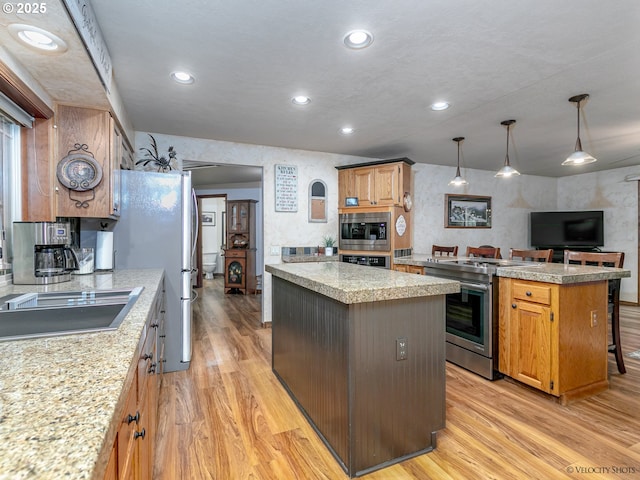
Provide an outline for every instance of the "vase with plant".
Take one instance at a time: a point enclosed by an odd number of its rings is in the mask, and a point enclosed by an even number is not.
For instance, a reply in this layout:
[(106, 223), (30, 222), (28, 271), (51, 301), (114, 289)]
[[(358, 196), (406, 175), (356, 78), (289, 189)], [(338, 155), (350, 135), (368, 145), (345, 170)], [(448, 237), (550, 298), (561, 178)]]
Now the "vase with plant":
[(169, 146), (168, 151), (168, 158), (160, 155), (155, 138), (150, 134), (148, 134), (151, 140), (151, 148), (143, 147), (139, 150), (145, 152), (144, 158), (136, 162), (136, 165), (141, 164), (146, 167), (150, 163), (158, 167), (158, 172), (167, 172), (173, 169), (172, 161), (176, 159), (177, 154), (173, 146)]
[(331, 236), (324, 236), (323, 238), (323, 242), (325, 249), (325, 255), (328, 256), (332, 256), (333, 254), (333, 250), (335, 243), (335, 238)]

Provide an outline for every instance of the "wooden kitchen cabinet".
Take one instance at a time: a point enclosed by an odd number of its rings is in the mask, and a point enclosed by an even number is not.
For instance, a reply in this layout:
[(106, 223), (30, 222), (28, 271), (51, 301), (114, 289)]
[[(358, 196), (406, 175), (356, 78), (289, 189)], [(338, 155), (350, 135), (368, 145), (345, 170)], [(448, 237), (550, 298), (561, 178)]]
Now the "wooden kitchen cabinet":
[[(57, 216), (68, 217), (117, 218), (120, 214), (120, 192), (119, 171), (121, 165), (131, 149), (110, 112), (101, 110), (59, 105), (56, 118), (57, 130), (57, 144), (56, 165), (70, 153), (85, 153), (93, 156), (102, 169), (102, 180), (92, 190), (78, 191), (71, 190), (61, 183), (54, 171), (57, 196)], [(87, 152), (77, 149), (82, 145), (86, 145)]]
[(121, 479), (151, 480), (153, 471), (154, 456), (158, 418), (158, 406), (161, 375), (161, 358), (158, 351), (159, 341), (159, 327), (164, 315), (164, 289), (160, 289), (151, 308), (151, 314), (140, 340), (133, 380), (127, 393), (124, 408), (119, 416), (120, 420), (116, 438), (103, 480)]
[(411, 192), (411, 164), (406, 161), (394, 161), (394, 162), (363, 166), (355, 166), (351, 168), (343, 168), (339, 170), (339, 207), (346, 207), (346, 197), (358, 197), (358, 207), (375, 206), (403, 206), (404, 195)]
[(21, 150), (22, 202), (22, 220), (35, 222), (42, 221), (56, 221), (56, 208), (54, 184), (56, 165), (54, 161), (54, 118), (46, 119), (36, 118), (32, 128), (22, 127), (20, 132)]
[(254, 293), (256, 288), (256, 200), (235, 200), (226, 202), (227, 221), (226, 232), (225, 266), (225, 293)]
[(424, 275), (424, 267), (416, 265), (398, 264), (394, 264), (393, 269), (393, 270), (401, 272), (417, 274), (422, 275)]
[(507, 278), (499, 278), (499, 371), (521, 382), (558, 397), (562, 403), (594, 394), (607, 389), (607, 281), (562, 285)]

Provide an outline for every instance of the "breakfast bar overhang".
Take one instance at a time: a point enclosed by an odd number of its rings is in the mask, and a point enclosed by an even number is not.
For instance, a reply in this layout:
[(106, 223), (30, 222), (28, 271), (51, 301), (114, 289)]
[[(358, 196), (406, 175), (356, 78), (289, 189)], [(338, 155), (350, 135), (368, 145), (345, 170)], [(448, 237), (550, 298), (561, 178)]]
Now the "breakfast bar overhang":
[(444, 294), (459, 292), (458, 282), (339, 262), (266, 265), (266, 271), (272, 274), (272, 366), (275, 374), (347, 474), (356, 477), (432, 450), (436, 444), (436, 432), (445, 427), (445, 343)]

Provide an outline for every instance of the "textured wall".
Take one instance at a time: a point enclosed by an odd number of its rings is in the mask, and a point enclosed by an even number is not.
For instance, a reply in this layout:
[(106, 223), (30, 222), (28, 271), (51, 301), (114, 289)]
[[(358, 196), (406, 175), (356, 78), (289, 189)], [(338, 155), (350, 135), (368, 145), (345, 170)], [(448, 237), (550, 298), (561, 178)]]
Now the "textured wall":
[[(637, 182), (624, 182), (624, 175), (637, 172), (637, 167), (559, 178), (524, 176), (507, 179), (496, 179), (493, 172), (463, 168), (463, 176), (471, 183), (466, 187), (449, 187), (448, 183), (455, 174), (455, 168), (420, 163), (413, 166), (414, 198), (413, 218), (414, 230), (413, 237), (414, 251), (418, 253), (430, 253), (432, 244), (458, 244), (462, 250), (469, 246), (488, 244), (500, 247), (507, 256), (509, 247), (529, 247), (528, 216), (530, 211), (566, 209), (605, 209), (606, 249), (621, 249), (628, 255), (624, 265), (631, 269), (634, 276), (622, 282), (622, 299), (635, 302), (637, 298), (637, 242), (638, 220)], [(261, 203), (264, 234), (261, 244), (264, 260), (261, 264), (280, 263), (280, 247), (296, 245), (316, 246), (326, 234), (338, 235), (338, 199), (336, 166), (371, 161), (367, 158), (173, 136), (154, 134), (162, 150), (173, 144), (180, 158), (222, 164), (261, 166), (263, 170), (263, 187)], [(492, 196), (493, 224), (492, 229), (448, 229), (444, 227), (444, 197), (446, 193)], [(298, 212), (275, 212), (275, 168), (277, 164), (296, 165), (298, 169)], [(327, 183), (328, 223), (308, 223), (308, 185), (316, 178)], [(263, 321), (271, 321), (271, 274), (264, 274)], [(136, 146), (145, 145), (149, 142), (146, 132), (136, 132)], [(270, 255), (271, 247), (277, 247), (278, 255)], [(611, 202), (612, 206), (604, 206), (603, 199)], [(220, 193), (211, 189), (199, 193)]]

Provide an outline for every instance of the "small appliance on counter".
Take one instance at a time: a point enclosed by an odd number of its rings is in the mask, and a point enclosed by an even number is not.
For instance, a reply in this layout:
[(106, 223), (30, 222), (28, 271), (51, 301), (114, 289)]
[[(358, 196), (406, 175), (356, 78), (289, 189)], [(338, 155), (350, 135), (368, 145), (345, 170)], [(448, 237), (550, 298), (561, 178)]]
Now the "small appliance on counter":
[(13, 268), (13, 284), (19, 284), (36, 285), (58, 283), (71, 280), (71, 272), (78, 269), (78, 259), (71, 247), (72, 238), (70, 224), (59, 222), (13, 222), (13, 251), (14, 255)]

